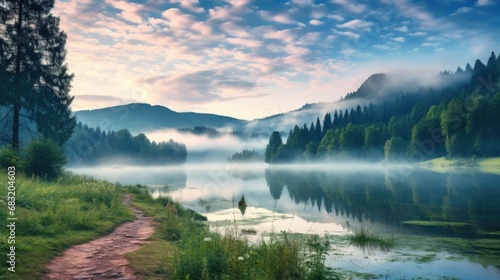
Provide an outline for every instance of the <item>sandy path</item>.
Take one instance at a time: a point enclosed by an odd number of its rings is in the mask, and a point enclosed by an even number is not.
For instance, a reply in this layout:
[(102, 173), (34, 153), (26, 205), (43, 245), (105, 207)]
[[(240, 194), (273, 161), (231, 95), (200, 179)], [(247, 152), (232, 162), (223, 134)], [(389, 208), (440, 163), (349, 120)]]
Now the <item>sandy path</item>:
[(130, 196), (126, 196), (124, 200), (124, 204), (131, 208), (135, 213), (137, 219), (135, 221), (126, 223), (119, 226), (110, 234), (90, 242), (72, 247), (68, 249), (60, 256), (55, 258), (48, 266), (49, 272), (43, 279), (140, 279), (140, 277), (134, 275), (132, 271), (127, 267), (128, 263), (124, 256), (127, 253), (139, 249), (153, 233), (154, 229), (151, 217), (144, 217), (142, 211), (130, 205)]

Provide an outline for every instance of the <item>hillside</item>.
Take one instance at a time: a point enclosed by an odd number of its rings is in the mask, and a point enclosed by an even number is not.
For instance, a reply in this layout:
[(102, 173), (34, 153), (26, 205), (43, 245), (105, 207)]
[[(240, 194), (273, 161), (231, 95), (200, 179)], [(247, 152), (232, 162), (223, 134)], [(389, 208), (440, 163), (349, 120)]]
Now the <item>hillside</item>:
[(266, 150), (266, 162), (314, 161), (363, 160), (379, 161), (384, 159), (411, 162), (445, 156), (449, 158), (473, 157), (500, 157), (498, 122), (500, 124), (500, 60), (492, 53), (486, 64), (477, 59), (473, 68), (468, 63), (464, 71), (459, 66), (455, 72), (444, 71), (435, 76), (421, 77), (413, 77), (399, 73), (394, 75), (376, 74), (363, 83), (357, 91), (346, 96), (339, 104), (347, 108), (340, 108), (329, 112), (315, 122), (310, 119), (298, 118), (284, 143), (281, 137), (283, 134), (281, 130), (273, 131)]
[(406, 95), (426, 95), (438, 92), (455, 91), (469, 84), (473, 71), (468, 64), (465, 71), (459, 67), (455, 73), (446, 71), (439, 73), (422, 73), (418, 75), (414, 73), (379, 73), (369, 76), (359, 87), (356, 91), (349, 93), (343, 98), (337, 101), (306, 104), (300, 108), (292, 111), (282, 113), (251, 121), (246, 121), (219, 115), (188, 112), (176, 112), (165, 107), (137, 103), (93, 110), (76, 111), (77, 120), (91, 127), (100, 127), (104, 130), (118, 130), (126, 128), (133, 134), (168, 128), (191, 128), (197, 126), (217, 128), (225, 128), (229, 127), (234, 131), (242, 132), (246, 134), (254, 133), (271, 135), (272, 131), (279, 131), (287, 134), (296, 124), (303, 123), (309, 124), (316, 121), (318, 117), (322, 118), (325, 114), (340, 111), (350, 110), (358, 105), (362, 107), (384, 103), (386, 100)]
[(156, 106), (140, 103), (131, 104), (92, 110), (86, 110), (74, 112), (78, 121), (91, 127), (99, 127), (103, 130), (112, 130), (117, 131), (123, 129), (127, 129), (133, 134), (161, 129), (174, 128), (182, 128), (198, 126), (205, 126), (217, 128), (231, 127), (237, 131), (245, 122), (245, 121), (230, 117), (212, 114), (185, 112), (176, 112), (165, 107), (156, 105)]
[(386, 100), (395, 98), (399, 96), (423, 94), (446, 90), (454, 90), (468, 84), (472, 73), (468, 72), (458, 72), (454, 74), (445, 71), (441, 73), (429, 74), (419, 76), (408, 73), (379, 73), (369, 76), (360, 86), (357, 90), (351, 93), (347, 93), (345, 97), (336, 101), (306, 104), (300, 108), (292, 111), (275, 115), (260, 119), (255, 120), (250, 123), (251, 128), (257, 132), (268, 132), (270, 135), (270, 129), (286, 133), (298, 123), (305, 123), (309, 124), (316, 121), (316, 118), (321, 117), (330, 112), (348, 110), (359, 105), (362, 107), (367, 106), (371, 103), (376, 104), (382, 103)]

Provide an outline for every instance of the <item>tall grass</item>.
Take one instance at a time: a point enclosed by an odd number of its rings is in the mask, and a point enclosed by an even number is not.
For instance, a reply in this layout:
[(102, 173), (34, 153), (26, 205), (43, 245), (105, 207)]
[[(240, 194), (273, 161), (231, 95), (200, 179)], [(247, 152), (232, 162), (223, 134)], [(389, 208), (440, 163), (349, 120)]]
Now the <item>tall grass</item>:
[[(155, 201), (149, 197), (138, 195), (139, 201), (143, 207), (152, 203), (158, 206), (148, 209), (154, 214), (159, 225), (156, 237), (158, 244), (166, 240), (175, 243), (174, 249), (164, 253), (173, 255), (168, 274), (170, 279), (283, 279), (339, 279), (332, 269), (325, 266), (326, 256), (330, 246), (328, 239), (314, 235), (307, 238), (302, 235), (295, 235), (284, 232), (272, 234), (256, 243), (249, 242), (238, 228), (236, 221), (233, 227), (223, 233), (210, 231), (208, 225), (195, 221), (193, 214), (168, 198), (161, 198)], [(159, 279), (168, 276), (158, 268), (158, 273), (153, 277), (144, 279)], [(131, 262), (137, 261), (142, 257), (136, 254)], [(149, 251), (150, 255), (154, 251)]]
[(395, 246), (395, 238), (387, 238), (378, 236), (369, 229), (367, 225), (363, 224), (359, 230), (355, 230), (352, 234), (348, 235), (349, 244), (356, 246), (364, 250), (366, 249), (371, 250), (378, 249), (382, 251), (388, 251)]
[[(84, 242), (111, 231), (114, 226), (127, 220), (132, 220), (134, 216), (130, 210), (122, 204), (123, 193), (117, 185), (67, 173), (56, 180), (49, 182), (35, 178), (28, 178), (21, 174), (16, 174), (16, 207), (15, 211), (16, 223), (16, 273), (7, 272), (6, 269), (0, 271), (0, 278), (15, 279), (39, 279), (45, 271), (45, 265), (54, 257), (72, 245)], [(1, 235), (6, 237), (8, 228), (4, 225), (7, 219), (6, 191), (1, 194), (0, 207)], [(0, 242), (3, 257), (7, 252), (7, 240), (3, 238)], [(3, 168), (0, 172), (0, 182), (7, 182), (7, 173)]]

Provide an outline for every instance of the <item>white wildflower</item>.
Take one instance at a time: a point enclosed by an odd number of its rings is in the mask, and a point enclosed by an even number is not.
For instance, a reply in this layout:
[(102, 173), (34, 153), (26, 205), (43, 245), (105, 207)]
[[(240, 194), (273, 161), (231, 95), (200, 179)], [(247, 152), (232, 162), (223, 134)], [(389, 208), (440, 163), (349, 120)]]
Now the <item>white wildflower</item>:
[(245, 259), (243, 257), (239, 256), (238, 259), (238, 261), (243, 261)]
[(205, 240), (203, 241), (208, 242), (212, 240), (210, 239), (212, 238), (208, 237), (203, 239)]

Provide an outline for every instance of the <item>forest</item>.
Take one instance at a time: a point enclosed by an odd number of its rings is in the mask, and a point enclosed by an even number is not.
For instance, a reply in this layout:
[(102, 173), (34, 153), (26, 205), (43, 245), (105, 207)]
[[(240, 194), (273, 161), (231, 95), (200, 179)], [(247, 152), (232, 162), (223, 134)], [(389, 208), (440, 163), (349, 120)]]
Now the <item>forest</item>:
[(65, 145), (66, 154), (68, 155), (68, 165), (89, 165), (116, 159), (120, 159), (122, 163), (126, 161), (133, 161), (132, 164), (138, 164), (157, 165), (185, 163), (187, 154), (186, 147), (184, 144), (175, 142), (171, 139), (165, 142), (159, 142), (151, 141), (142, 133), (134, 136), (126, 129), (106, 132), (98, 128), (91, 128), (79, 122), (76, 126), (72, 135)]
[(321, 123), (319, 116), (312, 124), (295, 125), (284, 143), (280, 132), (274, 131), (270, 137), (265, 153), (265, 161), (269, 163), (279, 163), (297, 161), (332, 161), (337, 159), (379, 161), (385, 159), (391, 160), (420, 161), (444, 156), (451, 158), (500, 156), (500, 93), (498, 89), (500, 69), (500, 59), (492, 52), (486, 65), (478, 59), (472, 68), (468, 63), (464, 71), (460, 66), (455, 72), (446, 71), (439, 73), (441, 80), (450, 82), (440, 88), (421, 88), (416, 91), (401, 92), (395, 96), (387, 97), (378, 102), (362, 104), (361, 99), (356, 99), (356, 93), (348, 94), (344, 100), (360, 100), (360, 104), (345, 110), (336, 110), (332, 113), (326, 113)]

